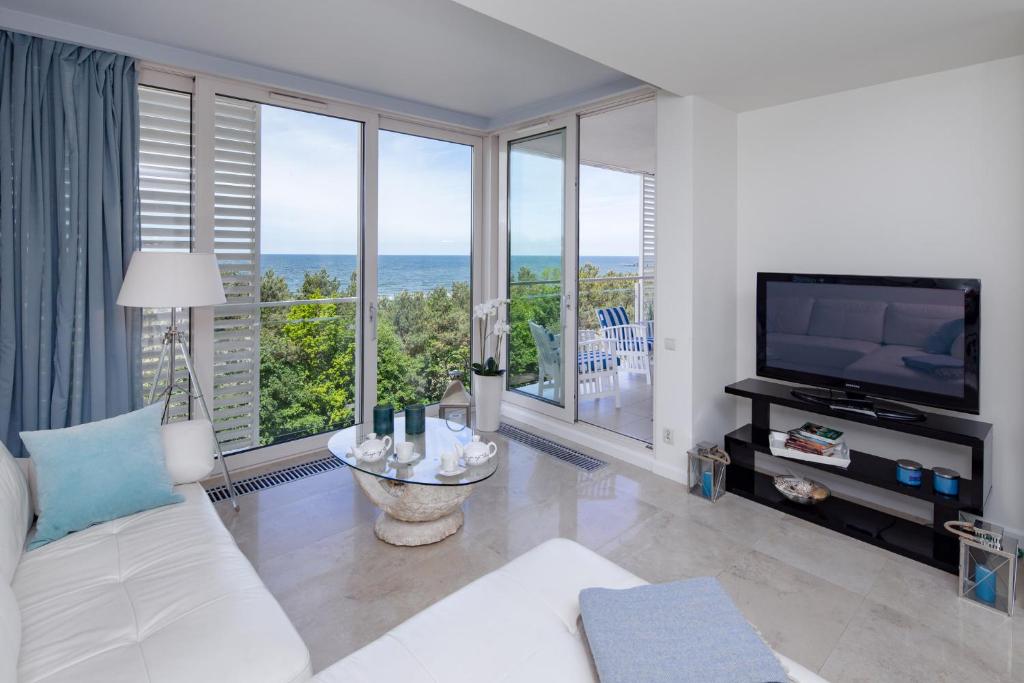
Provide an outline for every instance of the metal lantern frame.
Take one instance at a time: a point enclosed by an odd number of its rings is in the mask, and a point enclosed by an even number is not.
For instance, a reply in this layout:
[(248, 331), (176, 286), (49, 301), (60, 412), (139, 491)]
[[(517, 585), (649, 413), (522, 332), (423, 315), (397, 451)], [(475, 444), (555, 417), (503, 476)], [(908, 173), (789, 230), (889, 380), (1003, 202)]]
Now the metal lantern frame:
[[(711, 502), (717, 501), (725, 491), (726, 471), (727, 467), (731, 462), (730, 456), (717, 445), (706, 442), (699, 442), (694, 450), (688, 450), (688, 491), (692, 494)], [(705, 477), (710, 474), (710, 487)]]
[(944, 526), (946, 530), (959, 537), (960, 545), (958, 593), (961, 598), (990, 610), (1012, 617), (1016, 598), (1018, 566), (1018, 540), (1005, 534), (1002, 528), (968, 513), (961, 513), (959, 521), (947, 521)]

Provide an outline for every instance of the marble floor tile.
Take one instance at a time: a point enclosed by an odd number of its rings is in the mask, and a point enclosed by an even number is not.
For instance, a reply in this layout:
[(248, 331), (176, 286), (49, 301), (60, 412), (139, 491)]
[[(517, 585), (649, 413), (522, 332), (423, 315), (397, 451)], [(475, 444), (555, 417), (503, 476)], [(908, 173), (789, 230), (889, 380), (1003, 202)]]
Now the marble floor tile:
[(1013, 680), (999, 671), (977, 651), (951, 640), (924, 622), (872, 601), (865, 601), (865, 609), (854, 617), (820, 670), (820, 674), (832, 683), (874, 683), (878, 681), (926, 681), (940, 683), (961, 683), (965, 681), (1008, 681)]
[(822, 665), (833, 650), (864, 598), (858, 595), (776, 559), (755, 551), (750, 551), (734, 564), (720, 573), (718, 577), (741, 611), (775, 649), (815, 671)]
[(837, 585), (859, 595), (867, 594), (887, 563), (887, 553), (872, 546), (844, 536), (839, 536), (827, 530), (786, 515), (771, 533), (766, 534), (753, 545), (755, 550)]
[(957, 597), (957, 576), (893, 555), (889, 560), (867, 596), (868, 602), (878, 605), (925, 624), (956, 647), (970, 651), (981, 657), (993, 670), (1013, 680), (1024, 680), (1024, 620), (1019, 615), (1012, 618)]
[(662, 510), (598, 549), (600, 553), (649, 582), (664, 582), (703, 576), (715, 576), (738, 561), (748, 550), (719, 536), (717, 531), (687, 517), (682, 517)]

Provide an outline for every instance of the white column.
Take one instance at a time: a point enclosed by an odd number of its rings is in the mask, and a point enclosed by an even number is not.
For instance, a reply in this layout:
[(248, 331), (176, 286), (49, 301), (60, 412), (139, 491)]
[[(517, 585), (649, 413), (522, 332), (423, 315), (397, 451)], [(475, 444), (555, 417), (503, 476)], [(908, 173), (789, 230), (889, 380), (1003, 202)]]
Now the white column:
[[(736, 377), (736, 114), (702, 99), (658, 93), (657, 215), (658, 225), (656, 288), (655, 472), (679, 480), (685, 479), (685, 455), (687, 448), (700, 439), (721, 443), (723, 435), (734, 427), (734, 408), (722, 389)], [(664, 429), (673, 431), (673, 445), (664, 441)]]

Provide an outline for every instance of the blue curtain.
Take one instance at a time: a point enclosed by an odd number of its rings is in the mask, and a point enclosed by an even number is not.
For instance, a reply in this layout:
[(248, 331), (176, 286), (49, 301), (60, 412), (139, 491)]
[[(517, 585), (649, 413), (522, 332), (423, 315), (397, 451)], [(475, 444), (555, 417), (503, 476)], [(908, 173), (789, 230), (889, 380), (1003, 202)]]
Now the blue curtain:
[(23, 451), (18, 431), (65, 427), (108, 417), (139, 407), (141, 396), (139, 364), (139, 313), (118, 307), (115, 302), (129, 259), (139, 244), (137, 75), (133, 58), (9, 32), (0, 31), (0, 438), (16, 456)]

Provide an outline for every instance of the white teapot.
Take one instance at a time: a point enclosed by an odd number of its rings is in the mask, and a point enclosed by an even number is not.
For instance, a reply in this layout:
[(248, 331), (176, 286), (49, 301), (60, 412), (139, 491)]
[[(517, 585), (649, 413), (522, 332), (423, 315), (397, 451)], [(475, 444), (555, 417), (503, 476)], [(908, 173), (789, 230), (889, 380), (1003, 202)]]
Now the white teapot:
[(366, 462), (375, 462), (380, 460), (386, 456), (392, 444), (392, 440), (390, 436), (385, 435), (382, 439), (378, 439), (375, 433), (370, 433), (362, 444), (355, 446), (350, 449), (357, 459)]
[(481, 464), (485, 462), (496, 454), (498, 449), (497, 445), (493, 442), (482, 442), (479, 435), (474, 435), (473, 440), (464, 446), (456, 442), (454, 446), (456, 453), (470, 466)]

